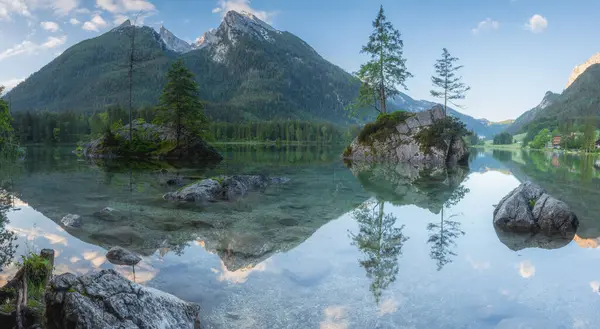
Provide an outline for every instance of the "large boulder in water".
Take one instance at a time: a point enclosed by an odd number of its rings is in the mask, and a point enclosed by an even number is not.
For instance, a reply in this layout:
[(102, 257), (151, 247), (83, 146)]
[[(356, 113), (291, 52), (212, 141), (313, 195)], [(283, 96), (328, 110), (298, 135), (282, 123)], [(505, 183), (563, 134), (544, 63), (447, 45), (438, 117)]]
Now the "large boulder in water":
[(493, 221), (495, 226), (500, 229), (513, 232), (534, 232), (542, 231), (548, 235), (550, 235), (557, 232), (565, 236), (570, 232), (574, 232), (578, 226), (578, 221), (577, 217), (565, 203), (554, 198), (545, 192), (546, 191), (534, 183), (529, 182), (525, 182), (515, 189), (502, 199), (496, 207), (493, 214)]
[(168, 193), (163, 196), (164, 199), (170, 201), (196, 202), (197, 203), (235, 200), (243, 197), (249, 192), (262, 189), (272, 184), (282, 184), (290, 180), (283, 177), (274, 177), (270, 178), (265, 176), (257, 175), (236, 175), (234, 176), (222, 176), (209, 179), (205, 179), (189, 185), (177, 191)]
[(63, 274), (52, 279), (45, 296), (47, 328), (54, 329), (71, 328), (76, 329), (133, 328), (168, 328), (195, 329), (200, 327), (199, 320), (200, 306), (183, 301), (169, 294), (131, 282), (113, 270), (103, 270), (103, 271), (78, 277), (70, 273)]
[(394, 112), (385, 117), (365, 126), (359, 135), (344, 151), (343, 158), (348, 160), (374, 162), (406, 163), (424, 168), (445, 167), (467, 162), (469, 152), (461, 136), (448, 137), (442, 141), (429, 146), (422, 144), (418, 134), (426, 129), (432, 129), (436, 132), (440, 129), (448, 129), (439, 127), (448, 121), (441, 106), (438, 105), (427, 111), (420, 112), (415, 114), (403, 112)]

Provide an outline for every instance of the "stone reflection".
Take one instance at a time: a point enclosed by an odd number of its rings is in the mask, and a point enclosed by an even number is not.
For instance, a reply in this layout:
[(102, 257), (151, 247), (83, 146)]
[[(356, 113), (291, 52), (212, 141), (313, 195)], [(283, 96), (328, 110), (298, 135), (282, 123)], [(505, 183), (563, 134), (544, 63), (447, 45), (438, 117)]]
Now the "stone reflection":
[(404, 205), (413, 205), (430, 211), (435, 214), (439, 214), (447, 201), (457, 197), (455, 191), (467, 177), (469, 172), (468, 168), (460, 167), (449, 169), (428, 169), (418, 168), (406, 163), (394, 164), (370, 164), (357, 162), (347, 163), (350, 170), (365, 189), (379, 199), (399, 206)]
[(354, 245), (363, 253), (364, 258), (358, 262), (365, 269), (368, 278), (372, 280), (370, 289), (378, 305), (379, 304), (383, 291), (392, 283), (394, 282), (399, 271), (398, 258), (402, 251), (403, 244), (409, 239), (403, 233), (404, 225), (400, 226), (395, 225), (397, 218), (391, 214), (384, 214), (384, 201), (378, 201), (374, 203), (366, 203), (354, 211), (352, 215), (359, 225), (359, 230), (357, 234), (350, 233)]
[(452, 257), (458, 255), (451, 249), (456, 246), (456, 239), (466, 234), (460, 229), (461, 225), (460, 221), (452, 220), (459, 215), (455, 214), (451, 215), (447, 218), (444, 217), (444, 208), (449, 208), (457, 204), (469, 191), (469, 189), (460, 184), (453, 192), (449, 199), (444, 204), (440, 213), (440, 223), (429, 223), (427, 226), (427, 230), (431, 232), (427, 242), (431, 244), (430, 257), (436, 261), (437, 269), (438, 271), (442, 270), (445, 265), (452, 262)]

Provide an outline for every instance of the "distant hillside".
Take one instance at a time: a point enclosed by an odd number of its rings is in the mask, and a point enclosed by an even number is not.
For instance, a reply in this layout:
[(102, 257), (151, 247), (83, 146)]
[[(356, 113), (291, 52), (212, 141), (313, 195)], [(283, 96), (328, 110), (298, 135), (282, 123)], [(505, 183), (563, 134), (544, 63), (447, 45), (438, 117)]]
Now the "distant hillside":
[(597, 118), (600, 117), (600, 64), (592, 64), (600, 60), (600, 55), (595, 55), (585, 63), (576, 67), (569, 79), (568, 86), (561, 94), (547, 92), (542, 101), (538, 106), (520, 116), (506, 131), (512, 133), (525, 132), (529, 126), (558, 126), (561, 121), (569, 120), (581, 122), (591, 117)]
[[(485, 119), (476, 119), (468, 115), (459, 112), (449, 107), (448, 108), (448, 114), (457, 118), (464, 122), (468, 129), (475, 132), (478, 135), (486, 138), (490, 138), (504, 130), (512, 121), (508, 120), (501, 123), (492, 122)], [(424, 100), (416, 100), (401, 92), (395, 99), (390, 100), (392, 110), (404, 110), (412, 112), (419, 112), (431, 109), (436, 103)]]
[(165, 82), (165, 75), (171, 63), (180, 57), (195, 74), (201, 89), (201, 98), (207, 101), (209, 115), (214, 119), (228, 121), (280, 119), (323, 120), (334, 122), (348, 122), (344, 107), (356, 97), (359, 83), (348, 73), (325, 60), (305, 42), (290, 33), (277, 30), (250, 14), (231, 11), (225, 17), (219, 28), (207, 33), (200, 44), (188, 45), (164, 28), (158, 33), (149, 27), (134, 27), (128, 22), (98, 37), (83, 41), (73, 46), (12, 90), (10, 94), (14, 111), (39, 110), (59, 111), (68, 110), (87, 112), (102, 110), (109, 106), (123, 106), (127, 104), (128, 94), (127, 68), (131, 33), (136, 30), (136, 64), (133, 94), (136, 107), (156, 105)]
[(548, 91), (539, 105), (524, 113), (515, 120), (512, 124), (507, 127), (505, 131), (512, 134), (515, 134), (522, 131), (527, 125), (533, 121), (540, 112), (555, 102), (561, 95)]

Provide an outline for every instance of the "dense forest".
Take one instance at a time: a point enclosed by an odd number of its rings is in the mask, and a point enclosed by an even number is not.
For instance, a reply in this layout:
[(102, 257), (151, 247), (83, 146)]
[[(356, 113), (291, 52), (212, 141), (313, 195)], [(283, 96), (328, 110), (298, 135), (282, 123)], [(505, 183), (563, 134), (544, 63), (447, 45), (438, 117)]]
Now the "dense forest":
[[(15, 138), (22, 144), (33, 143), (74, 143), (87, 140), (96, 137), (110, 129), (114, 131), (121, 127), (129, 121), (129, 114), (123, 108), (112, 107), (105, 111), (92, 114), (78, 113), (70, 111), (60, 112), (43, 111), (39, 112), (20, 112), (13, 115), (13, 125)], [(209, 123), (207, 128), (208, 134), (207, 139), (222, 142), (237, 142), (241, 141), (256, 142), (277, 142), (288, 143), (292, 142), (329, 143), (344, 143), (349, 141), (357, 134), (358, 126), (342, 127), (330, 123), (290, 120), (286, 121), (262, 121), (242, 123), (216, 122)], [(147, 107), (135, 111), (133, 115), (134, 119), (141, 119), (147, 122), (153, 122), (156, 112), (154, 108)]]

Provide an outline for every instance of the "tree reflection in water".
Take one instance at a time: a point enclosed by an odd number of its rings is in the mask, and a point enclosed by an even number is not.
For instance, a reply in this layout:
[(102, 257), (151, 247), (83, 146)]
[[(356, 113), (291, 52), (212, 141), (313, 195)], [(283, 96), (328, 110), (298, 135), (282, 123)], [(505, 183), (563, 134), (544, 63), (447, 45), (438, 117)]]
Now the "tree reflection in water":
[(402, 251), (403, 244), (409, 239), (403, 233), (404, 225), (397, 227), (395, 225), (397, 218), (391, 214), (384, 214), (384, 201), (379, 201), (374, 204), (368, 203), (355, 210), (352, 215), (359, 225), (359, 230), (358, 234), (350, 233), (354, 245), (358, 247), (365, 257), (359, 261), (360, 265), (365, 269), (368, 278), (372, 280), (370, 289), (378, 305), (381, 298), (382, 293), (390, 284), (394, 282), (399, 269), (398, 262), (398, 258)]
[(14, 159), (10, 158), (0, 152), (0, 273), (2, 268), (9, 264), (13, 259), (17, 246), (15, 243), (16, 237), (15, 233), (6, 229), (8, 222), (7, 213), (13, 209), (14, 209), (14, 196), (6, 189), (11, 186), (12, 179), (12, 175), (15, 171)]
[(444, 216), (444, 208), (449, 208), (457, 204), (469, 191), (469, 189), (464, 187), (462, 184), (455, 189), (450, 197), (443, 205), (440, 214), (440, 223), (429, 223), (427, 226), (427, 230), (432, 232), (431, 233), (427, 242), (431, 244), (430, 257), (436, 261), (438, 271), (442, 270), (445, 265), (452, 262), (452, 257), (457, 255), (452, 249), (452, 247), (456, 246), (456, 239), (461, 236), (465, 235), (465, 232), (460, 229), (461, 223), (452, 219), (457, 217), (456, 213), (445, 219)]

